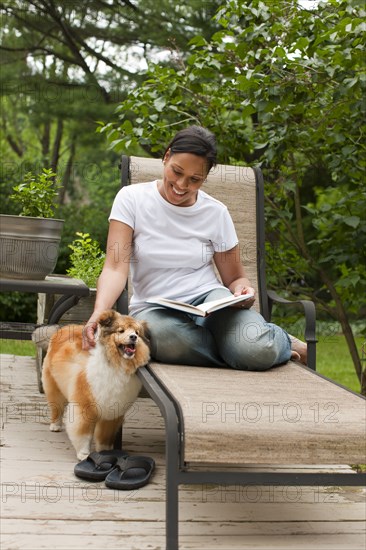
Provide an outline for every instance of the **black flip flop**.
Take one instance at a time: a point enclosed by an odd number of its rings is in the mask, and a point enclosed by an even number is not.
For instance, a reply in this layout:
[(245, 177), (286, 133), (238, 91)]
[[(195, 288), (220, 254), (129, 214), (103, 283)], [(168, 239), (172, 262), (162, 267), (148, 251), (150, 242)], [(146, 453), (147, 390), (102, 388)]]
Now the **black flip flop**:
[(121, 490), (131, 490), (139, 488), (147, 484), (155, 467), (155, 463), (152, 458), (143, 456), (129, 456), (127, 457), (118, 459), (112, 472), (108, 474), (105, 480), (105, 485), (109, 488)]
[(111, 473), (120, 459), (125, 459), (129, 456), (126, 452), (119, 450), (105, 450), (98, 452), (93, 452), (85, 459), (75, 465), (74, 472), (77, 477), (90, 481), (103, 481), (109, 473)]

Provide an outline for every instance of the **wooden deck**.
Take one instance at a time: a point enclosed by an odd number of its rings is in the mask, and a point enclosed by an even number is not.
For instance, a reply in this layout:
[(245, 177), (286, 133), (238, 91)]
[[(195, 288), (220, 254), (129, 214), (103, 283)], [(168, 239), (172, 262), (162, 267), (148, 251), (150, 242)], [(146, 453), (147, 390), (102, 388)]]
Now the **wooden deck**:
[[(48, 428), (48, 413), (44, 397), (38, 393), (34, 358), (1, 355), (2, 394), (1, 493), (1, 548), (5, 550), (50, 548), (57, 549), (105, 548), (126, 550), (165, 549), (165, 518), (164, 425), (158, 407), (149, 399), (139, 399), (130, 413), (124, 431), (124, 449), (133, 454), (145, 454), (154, 457), (157, 467), (155, 474), (149, 485), (133, 492), (114, 491), (106, 488), (103, 483), (92, 484), (78, 479), (73, 475), (75, 455), (65, 433), (51, 433)], [(182, 487), (180, 493), (180, 548), (202, 550), (272, 549), (311, 550), (320, 549), (365, 550), (365, 508), (364, 491), (360, 488), (279, 487), (198, 485)]]

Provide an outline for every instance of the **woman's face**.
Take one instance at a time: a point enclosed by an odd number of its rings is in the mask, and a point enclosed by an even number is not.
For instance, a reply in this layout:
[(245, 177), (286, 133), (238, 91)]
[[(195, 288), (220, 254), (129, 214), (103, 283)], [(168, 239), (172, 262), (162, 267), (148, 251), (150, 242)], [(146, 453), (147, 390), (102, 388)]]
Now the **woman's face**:
[(173, 205), (185, 207), (193, 205), (197, 199), (197, 192), (205, 180), (207, 175), (207, 159), (191, 153), (173, 153), (167, 152), (164, 158), (164, 170), (163, 181), (158, 184), (159, 191), (163, 198)]

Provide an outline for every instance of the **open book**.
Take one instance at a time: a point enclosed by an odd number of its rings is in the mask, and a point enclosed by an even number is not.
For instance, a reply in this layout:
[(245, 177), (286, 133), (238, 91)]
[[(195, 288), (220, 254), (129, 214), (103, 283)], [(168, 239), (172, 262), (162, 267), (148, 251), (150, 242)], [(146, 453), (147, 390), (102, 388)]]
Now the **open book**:
[(204, 317), (213, 312), (245, 301), (246, 300), (253, 297), (253, 294), (245, 294), (247, 295), (231, 296), (211, 301), (205, 302), (196, 306), (191, 304), (159, 297), (155, 297), (145, 300), (151, 304), (158, 305), (196, 315)]

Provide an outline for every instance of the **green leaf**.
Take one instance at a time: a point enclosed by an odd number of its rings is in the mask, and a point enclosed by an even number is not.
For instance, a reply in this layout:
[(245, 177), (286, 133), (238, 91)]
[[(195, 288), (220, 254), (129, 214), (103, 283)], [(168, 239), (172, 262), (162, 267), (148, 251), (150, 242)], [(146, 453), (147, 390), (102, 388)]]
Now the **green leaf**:
[(300, 37), (296, 42), (294, 46), (295, 51), (297, 49), (303, 51), (308, 47), (309, 43), (309, 39), (306, 37)]
[(244, 105), (241, 111), (243, 119), (244, 118), (245, 118), (256, 112), (256, 108), (252, 105)]
[(154, 101), (154, 105), (155, 109), (159, 112), (162, 112), (166, 105), (166, 101), (163, 97), (159, 97)]
[(207, 43), (206, 39), (202, 36), (201, 37), (200, 35), (195, 37), (188, 42), (188, 45), (201, 46), (205, 46)]
[(109, 145), (109, 149), (113, 149), (119, 151), (121, 150), (123, 145), (125, 142), (126, 141), (122, 138), (112, 141)]
[(357, 273), (351, 273), (337, 281), (337, 286), (345, 287), (346, 288), (350, 286), (354, 287), (360, 280), (361, 279), (359, 274)]
[(355, 216), (349, 216), (344, 218), (343, 219), (344, 223), (345, 223), (349, 226), (356, 228), (359, 226), (360, 222), (361, 221), (359, 217)]
[(280, 58), (285, 58), (287, 55), (285, 50), (284, 49), (284, 48), (277, 46), (274, 50), (273, 55)]

